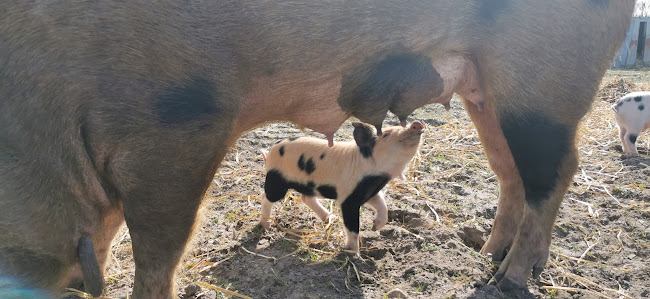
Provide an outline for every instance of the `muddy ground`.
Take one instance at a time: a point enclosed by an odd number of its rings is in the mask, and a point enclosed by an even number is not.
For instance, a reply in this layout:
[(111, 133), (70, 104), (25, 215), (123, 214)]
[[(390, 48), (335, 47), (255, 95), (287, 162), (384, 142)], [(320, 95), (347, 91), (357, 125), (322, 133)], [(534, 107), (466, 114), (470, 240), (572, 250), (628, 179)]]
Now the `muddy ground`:
[[(369, 208), (362, 211), (361, 226), (362, 249), (360, 258), (341, 251), (344, 240), (340, 217), (327, 227), (293, 193), (274, 207), (274, 224), (269, 232), (263, 232), (258, 223), (263, 178), (263, 161), (259, 151), (287, 137), (307, 135), (286, 122), (265, 126), (242, 137), (221, 166), (206, 197), (200, 224), (177, 276), (180, 298), (221, 298), (231, 296), (214, 289), (219, 288), (254, 298), (388, 298), (387, 293), (396, 289), (413, 298), (497, 298), (502, 297), (535, 298), (638, 298), (650, 296), (650, 155), (650, 138), (647, 132), (638, 141), (640, 156), (623, 156), (614, 118), (609, 107), (620, 95), (635, 89), (650, 89), (650, 68), (638, 70), (610, 71), (604, 80), (598, 97), (579, 134), (581, 165), (564, 200), (555, 225), (550, 258), (540, 279), (528, 279), (529, 292), (500, 293), (496, 288), (484, 286), (494, 272), (494, 266), (477, 252), (488, 237), (497, 206), (497, 182), (487, 163), (476, 132), (460, 102), (454, 98), (450, 112), (437, 105), (418, 110), (411, 120), (420, 120), (428, 126), (419, 155), (412, 162), (405, 181), (394, 180), (385, 188), (390, 222), (381, 231), (370, 231), (374, 214)], [(124, 299), (132, 288), (134, 270), (128, 233), (125, 227), (116, 237), (107, 273), (107, 297)], [(353, 128), (347, 122), (339, 131), (338, 140), (349, 139)], [(389, 119), (388, 124), (396, 124), (396, 119)]]

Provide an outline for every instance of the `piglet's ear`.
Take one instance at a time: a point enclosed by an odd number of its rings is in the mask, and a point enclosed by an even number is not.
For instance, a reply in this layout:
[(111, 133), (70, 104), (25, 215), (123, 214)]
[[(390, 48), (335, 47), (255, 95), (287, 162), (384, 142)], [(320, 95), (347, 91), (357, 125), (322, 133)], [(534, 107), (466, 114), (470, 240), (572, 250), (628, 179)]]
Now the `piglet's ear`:
[(356, 143), (359, 148), (362, 155), (367, 158), (372, 156), (372, 152), (374, 148), (376, 140), (376, 136), (374, 131), (372, 127), (363, 123), (355, 122), (351, 124), (354, 126), (354, 130), (353, 135)]

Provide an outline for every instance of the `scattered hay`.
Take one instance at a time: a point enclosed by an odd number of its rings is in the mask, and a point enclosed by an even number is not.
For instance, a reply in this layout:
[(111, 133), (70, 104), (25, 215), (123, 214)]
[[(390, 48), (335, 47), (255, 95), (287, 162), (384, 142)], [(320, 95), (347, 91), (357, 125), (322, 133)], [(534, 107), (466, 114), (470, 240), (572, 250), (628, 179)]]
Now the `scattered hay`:
[(611, 104), (614, 103), (623, 96), (631, 92), (638, 91), (650, 90), (650, 82), (635, 83), (632, 80), (626, 79), (620, 76), (614, 76), (614, 77), (603, 79), (599, 88), (596, 98)]

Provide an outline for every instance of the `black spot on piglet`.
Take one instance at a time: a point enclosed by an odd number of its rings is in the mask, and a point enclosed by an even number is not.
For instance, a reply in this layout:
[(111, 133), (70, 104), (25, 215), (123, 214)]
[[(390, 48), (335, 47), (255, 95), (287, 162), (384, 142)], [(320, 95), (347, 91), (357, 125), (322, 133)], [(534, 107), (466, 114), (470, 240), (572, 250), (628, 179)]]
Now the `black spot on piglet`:
[(311, 157), (306, 161), (305, 166), (305, 172), (309, 175), (315, 171), (316, 167), (314, 162)]
[(636, 143), (638, 136), (639, 135), (631, 134), (629, 136), (630, 141), (634, 144), (635, 143)]
[(331, 199), (335, 199), (338, 197), (336, 188), (334, 186), (330, 185), (322, 185), (317, 188), (318, 191), (323, 197)]
[(283, 146), (282, 145), (279, 149), (280, 156), (283, 156), (285, 152), (285, 147)]
[(636, 102), (640, 102), (642, 99), (642, 97), (640, 96), (636, 96), (638, 97), (634, 97), (634, 101)]
[(285, 179), (281, 172), (275, 169), (272, 169), (267, 173), (265, 182), (264, 187), (265, 192), (268, 200), (272, 202), (276, 202), (282, 199), (285, 195), (288, 189), (293, 189), (302, 194), (309, 196), (315, 196), (315, 183), (312, 181), (307, 182), (306, 184), (292, 181)]
[(301, 154), (300, 156), (297, 164), (299, 169), (304, 171), (305, 169), (305, 165), (306, 167), (305, 163), (304, 154)]
[(639, 105), (638, 108), (640, 111), (643, 111), (645, 107), (643, 106), (645, 105)]
[(391, 179), (390, 175), (384, 173), (384, 174), (365, 176), (357, 185), (353, 191), (342, 203), (341, 208), (344, 224), (349, 230), (355, 233), (359, 232), (359, 208), (372, 197), (376, 195)]

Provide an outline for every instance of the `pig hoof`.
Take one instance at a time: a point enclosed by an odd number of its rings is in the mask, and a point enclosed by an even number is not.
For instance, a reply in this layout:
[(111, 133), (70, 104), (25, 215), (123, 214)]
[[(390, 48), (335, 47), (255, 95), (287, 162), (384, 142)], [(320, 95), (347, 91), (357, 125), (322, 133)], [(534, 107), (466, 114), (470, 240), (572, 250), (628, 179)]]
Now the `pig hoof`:
[(330, 213), (323, 221), (325, 225), (330, 225), (328, 224), (334, 223), (335, 219), (337, 218), (335, 214)]
[(359, 256), (360, 256), (359, 248), (359, 244), (358, 243), (356, 244), (347, 244), (344, 249), (344, 251), (351, 253), (353, 253)]
[(262, 217), (261, 221), (260, 219), (260, 224), (265, 230), (269, 230), (271, 226), (271, 222), (267, 219), (264, 217)]
[(384, 227), (387, 222), (386, 220), (381, 219), (375, 219), (374, 223), (373, 224), (372, 230), (375, 231), (379, 230)]
[(522, 289), (526, 288), (525, 284), (523, 284), (523, 285), (516, 281), (508, 277), (503, 278), (497, 282), (496, 277), (493, 277), (488, 283), (488, 285), (497, 286), (501, 291), (505, 291), (518, 289)]

